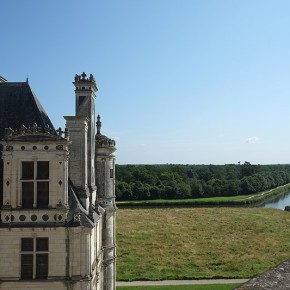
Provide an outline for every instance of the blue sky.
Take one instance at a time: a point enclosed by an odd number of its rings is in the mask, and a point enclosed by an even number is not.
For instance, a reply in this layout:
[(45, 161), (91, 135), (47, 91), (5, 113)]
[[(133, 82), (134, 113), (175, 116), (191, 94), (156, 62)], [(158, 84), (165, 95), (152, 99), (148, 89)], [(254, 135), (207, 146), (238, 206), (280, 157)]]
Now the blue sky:
[(143, 163), (222, 164), (248, 161), (255, 164), (290, 163), (290, 1), (286, 0), (127, 0), (60, 0), (41, 1), (33, 0), (3, 0), (0, 7), (1, 42), (0, 51), (1, 55), (0, 74), (10, 81), (25, 81), (28, 74), (30, 84), (56, 127), (64, 127), (65, 122), (62, 116), (74, 114), (74, 87), (72, 83), (75, 73), (92, 73), (95, 77), (99, 88), (96, 109), (101, 114), (103, 125), (101, 132), (117, 140), (117, 163)]

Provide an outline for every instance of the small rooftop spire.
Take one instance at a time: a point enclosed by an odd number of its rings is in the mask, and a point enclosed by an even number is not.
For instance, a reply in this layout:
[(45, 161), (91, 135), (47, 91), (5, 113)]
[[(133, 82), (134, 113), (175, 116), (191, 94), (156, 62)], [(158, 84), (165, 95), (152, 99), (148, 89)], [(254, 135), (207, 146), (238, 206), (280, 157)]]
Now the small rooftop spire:
[(97, 135), (100, 135), (101, 134), (100, 129), (101, 131), (101, 125), (100, 116), (98, 113), (96, 125), (97, 125)]
[(29, 82), (28, 78), (28, 74), (27, 76), (26, 81), (27, 84)]

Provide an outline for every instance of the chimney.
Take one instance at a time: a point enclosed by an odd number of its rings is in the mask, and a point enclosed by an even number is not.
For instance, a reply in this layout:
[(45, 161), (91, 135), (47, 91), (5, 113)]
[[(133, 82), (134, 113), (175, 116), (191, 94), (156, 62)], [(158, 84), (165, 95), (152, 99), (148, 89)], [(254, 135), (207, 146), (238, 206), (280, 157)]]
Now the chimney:
[(0, 76), (0, 83), (3, 83), (8, 81), (4, 78), (5, 77)]

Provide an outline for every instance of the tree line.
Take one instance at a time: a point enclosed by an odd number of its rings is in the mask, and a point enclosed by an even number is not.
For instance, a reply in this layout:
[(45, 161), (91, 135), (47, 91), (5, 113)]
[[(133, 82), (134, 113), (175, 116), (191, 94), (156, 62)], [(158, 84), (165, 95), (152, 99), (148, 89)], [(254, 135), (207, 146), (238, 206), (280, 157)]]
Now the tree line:
[(202, 197), (229, 196), (250, 194), (274, 188), (278, 186), (286, 184), (290, 182), (290, 165), (252, 165), (249, 161), (242, 164), (214, 165), (174, 165), (170, 164), (164, 165), (116, 165), (116, 196), (117, 200), (138, 200), (161, 199), (184, 199)]

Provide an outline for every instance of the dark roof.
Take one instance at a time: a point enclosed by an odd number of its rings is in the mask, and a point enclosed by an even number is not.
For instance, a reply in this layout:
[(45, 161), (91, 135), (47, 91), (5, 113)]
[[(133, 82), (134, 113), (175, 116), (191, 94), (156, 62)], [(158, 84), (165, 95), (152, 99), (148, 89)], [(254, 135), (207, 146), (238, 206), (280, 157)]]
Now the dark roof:
[(50, 120), (45, 111), (39, 102), (36, 96), (30, 87), (29, 82), (4, 82), (0, 84), (0, 141), (3, 137), (5, 128), (18, 129), (21, 125), (30, 126), (35, 123), (39, 126), (43, 127), (47, 127), (47, 124), (50, 128), (54, 128)]

